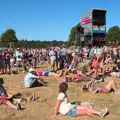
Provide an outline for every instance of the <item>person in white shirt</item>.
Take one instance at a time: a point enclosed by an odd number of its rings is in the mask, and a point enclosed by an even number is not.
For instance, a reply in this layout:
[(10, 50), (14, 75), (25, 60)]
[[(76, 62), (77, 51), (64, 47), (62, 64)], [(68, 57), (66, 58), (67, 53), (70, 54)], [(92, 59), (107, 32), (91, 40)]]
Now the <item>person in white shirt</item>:
[(17, 48), (17, 50), (15, 54), (16, 60), (16, 64), (18, 68), (18, 71), (20, 71), (21, 66), (23, 69), (23, 53), (20, 48)]
[(58, 95), (56, 104), (55, 109), (55, 114), (51, 117), (54, 118), (60, 113), (67, 116), (71, 116), (73, 117), (83, 115), (87, 115), (92, 116), (97, 115), (103, 117), (107, 114), (108, 110), (107, 108), (103, 109), (102, 109), (99, 111), (95, 110), (91, 107), (86, 105), (69, 103), (68, 100), (67, 93), (66, 95), (68, 88), (68, 84), (64, 82), (62, 82), (59, 86), (59, 95)]
[(16, 58), (19, 56), (22, 58), (23, 57), (23, 53), (20, 48), (17, 48), (17, 50), (15, 54)]
[(45, 86), (48, 84), (43, 81), (41, 81), (39, 76), (37, 75), (36, 74), (36, 70), (34, 68), (30, 68), (29, 71), (25, 77), (24, 82), (24, 87), (27, 88), (36, 87), (41, 86)]
[(16, 59), (16, 64), (18, 68), (18, 71), (20, 71), (20, 68), (23, 66), (22, 59), (19, 55)]
[(15, 63), (15, 58), (13, 57), (10, 58), (10, 63), (11, 67), (13, 67)]
[(51, 64), (51, 70), (54, 71), (55, 67), (55, 60), (56, 60), (54, 48), (52, 46), (52, 49), (49, 53)]

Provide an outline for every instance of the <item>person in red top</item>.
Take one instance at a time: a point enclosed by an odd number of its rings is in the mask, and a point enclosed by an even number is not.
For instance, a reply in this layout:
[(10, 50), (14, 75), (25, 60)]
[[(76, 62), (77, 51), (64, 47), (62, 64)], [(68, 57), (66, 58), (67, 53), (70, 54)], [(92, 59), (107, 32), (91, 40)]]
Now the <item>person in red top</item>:
[(94, 57), (93, 61), (92, 62), (92, 68), (95, 69), (97, 68), (97, 57)]
[(9, 72), (7, 71), (7, 67), (10, 73), (11, 71), (10, 61), (11, 53), (7, 50), (9, 49), (5, 49), (4, 53), (5, 61), (5, 73)]

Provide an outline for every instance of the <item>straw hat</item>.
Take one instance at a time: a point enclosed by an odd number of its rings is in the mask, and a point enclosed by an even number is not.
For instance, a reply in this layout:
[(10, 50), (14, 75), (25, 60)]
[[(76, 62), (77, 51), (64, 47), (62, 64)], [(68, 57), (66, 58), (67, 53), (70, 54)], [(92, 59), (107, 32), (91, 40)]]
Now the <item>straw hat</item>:
[(30, 68), (29, 71), (30, 72), (32, 72), (36, 70), (34, 68)]

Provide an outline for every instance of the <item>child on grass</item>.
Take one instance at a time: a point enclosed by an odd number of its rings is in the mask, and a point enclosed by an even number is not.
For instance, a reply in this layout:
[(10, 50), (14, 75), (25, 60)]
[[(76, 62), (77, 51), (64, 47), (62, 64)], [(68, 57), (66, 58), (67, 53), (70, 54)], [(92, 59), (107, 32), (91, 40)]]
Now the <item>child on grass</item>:
[(20, 110), (21, 109), (21, 105), (20, 104), (14, 105), (10, 100), (11, 97), (12, 99), (12, 95), (8, 93), (5, 89), (3, 85), (4, 83), (3, 78), (0, 78), (0, 102), (3, 104), (5, 104), (11, 107), (12, 108), (17, 109), (15, 110)]

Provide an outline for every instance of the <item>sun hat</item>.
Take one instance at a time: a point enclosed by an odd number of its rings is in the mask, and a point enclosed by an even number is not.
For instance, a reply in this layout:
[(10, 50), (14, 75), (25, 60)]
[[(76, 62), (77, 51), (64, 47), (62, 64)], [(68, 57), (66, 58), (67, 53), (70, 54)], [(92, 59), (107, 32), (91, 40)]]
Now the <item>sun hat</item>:
[(36, 70), (34, 68), (30, 68), (29, 71), (30, 72), (32, 72)]

